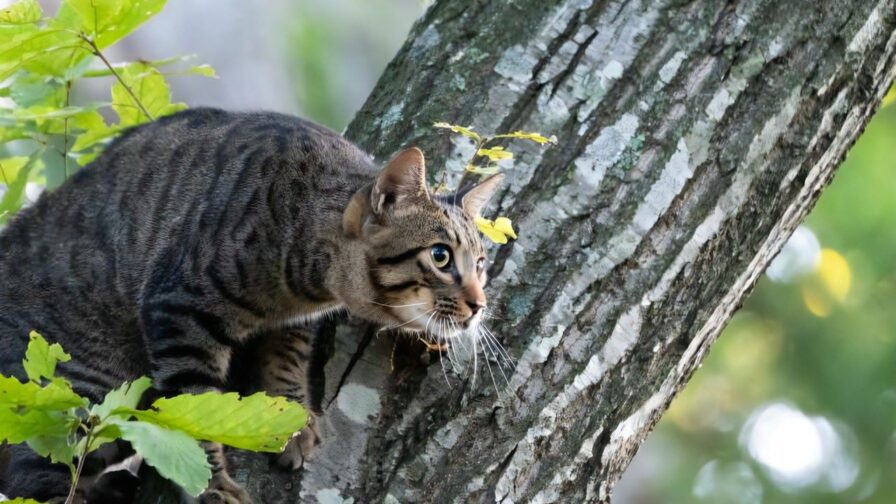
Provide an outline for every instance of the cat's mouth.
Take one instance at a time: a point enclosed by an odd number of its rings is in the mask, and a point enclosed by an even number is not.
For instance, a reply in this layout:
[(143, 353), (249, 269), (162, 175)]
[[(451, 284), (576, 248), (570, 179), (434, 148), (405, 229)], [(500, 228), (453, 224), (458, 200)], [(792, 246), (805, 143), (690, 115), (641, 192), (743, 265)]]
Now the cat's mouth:
[(402, 329), (434, 343), (444, 342), (449, 339), (460, 336), (471, 328), (471, 321), (463, 322), (450, 315), (442, 314), (435, 312), (427, 312), (408, 321), (403, 324)]

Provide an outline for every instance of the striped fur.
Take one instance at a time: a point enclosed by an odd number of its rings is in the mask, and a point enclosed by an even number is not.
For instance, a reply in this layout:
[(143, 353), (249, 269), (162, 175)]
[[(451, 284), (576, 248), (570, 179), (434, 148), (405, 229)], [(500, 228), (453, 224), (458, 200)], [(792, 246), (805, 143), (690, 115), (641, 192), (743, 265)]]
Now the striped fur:
[[(48, 340), (60, 342), (74, 357), (58, 370), (94, 402), (120, 383), (148, 373), (161, 394), (240, 388), (227, 380), (237, 351), (262, 338), (259, 373), (267, 390), (306, 402), (307, 335), (284, 340), (280, 329), (340, 309), (380, 324), (443, 339), (477, 323), (484, 303), (484, 250), (472, 220), (496, 185), (496, 179), (454, 196), (431, 196), (426, 188), (422, 153), (410, 148), (380, 171), (363, 152), (333, 132), (301, 119), (272, 113), (231, 113), (210, 109), (194, 109), (127, 131), (90, 165), (16, 217), (0, 235), (0, 372), (24, 376), (20, 363), (30, 330), (39, 330)], [(48, 464), (13, 454), (10, 473), (28, 463), (31, 476), (26, 483), (8, 482), (2, 493), (47, 499), (58, 493), (60, 473)], [(206, 501), (249, 502), (248, 497), (227, 475), (221, 446), (205, 446), (216, 471)], [(448, 247), (453, 262), (442, 269), (433, 263), (433, 245)], [(317, 434), (299, 441), (291, 465), (317, 440)]]

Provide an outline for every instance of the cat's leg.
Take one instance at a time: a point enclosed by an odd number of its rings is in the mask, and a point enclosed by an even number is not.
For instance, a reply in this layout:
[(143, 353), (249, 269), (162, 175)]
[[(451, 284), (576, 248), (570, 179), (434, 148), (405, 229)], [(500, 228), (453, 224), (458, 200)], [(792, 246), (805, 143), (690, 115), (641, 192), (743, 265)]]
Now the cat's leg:
[(67, 466), (60, 464), (52, 464), (45, 458), (32, 451), (26, 444), (10, 446), (4, 449), (9, 450), (9, 459), (5, 484), (3, 492), (6, 496), (12, 499), (19, 497), (31, 498), (41, 502), (63, 502), (70, 490), (71, 474)]
[[(214, 311), (208, 301), (187, 298), (181, 293), (165, 294), (146, 298), (140, 311), (150, 355), (154, 385), (166, 396), (184, 393), (198, 393), (223, 390), (234, 347), (240, 343), (233, 335), (234, 331), (225, 315)], [(202, 442), (212, 469), (212, 478), (207, 489), (200, 497), (200, 503), (250, 504), (252, 500), (246, 491), (231, 478), (227, 471), (226, 462), (221, 443)]]
[(317, 423), (318, 413), (311, 403), (311, 393), (309, 381), (309, 367), (314, 334), (305, 328), (298, 329), (281, 330), (265, 335), (266, 341), (262, 346), (260, 356), (262, 386), (269, 395), (282, 396), (299, 403), (308, 411), (308, 423), (299, 434), (289, 441), (283, 453), (278, 456), (278, 465), (297, 471), (313, 454), (314, 447), (320, 443), (321, 438)]

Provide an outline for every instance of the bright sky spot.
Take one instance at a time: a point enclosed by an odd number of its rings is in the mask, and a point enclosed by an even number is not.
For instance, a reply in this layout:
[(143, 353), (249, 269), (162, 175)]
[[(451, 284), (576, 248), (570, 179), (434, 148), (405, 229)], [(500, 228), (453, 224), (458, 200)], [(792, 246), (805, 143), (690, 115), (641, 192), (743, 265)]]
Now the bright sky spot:
[(858, 474), (858, 466), (854, 459), (847, 451), (841, 435), (825, 417), (811, 417), (793, 406), (782, 403), (775, 403), (755, 411), (741, 432), (740, 439), (742, 445), (754, 460), (764, 466), (772, 480), (784, 489), (793, 489), (823, 483), (831, 490), (840, 491), (850, 487)]
[(821, 258), (821, 246), (814, 233), (806, 225), (800, 225), (791, 236), (778, 255), (769, 266), (766, 273), (772, 281), (786, 283), (811, 272), (816, 268)]

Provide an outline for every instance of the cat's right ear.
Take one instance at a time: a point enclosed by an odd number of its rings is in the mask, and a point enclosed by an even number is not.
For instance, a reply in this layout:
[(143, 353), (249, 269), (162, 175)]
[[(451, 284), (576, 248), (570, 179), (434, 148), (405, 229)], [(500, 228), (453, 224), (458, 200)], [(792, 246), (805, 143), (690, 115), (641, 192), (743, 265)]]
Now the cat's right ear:
[(413, 146), (403, 151), (385, 166), (377, 179), (371, 192), (370, 205), (374, 213), (381, 214), (391, 205), (399, 204), (403, 201), (408, 200), (430, 199), (426, 181), (424, 156), (421, 150)]

